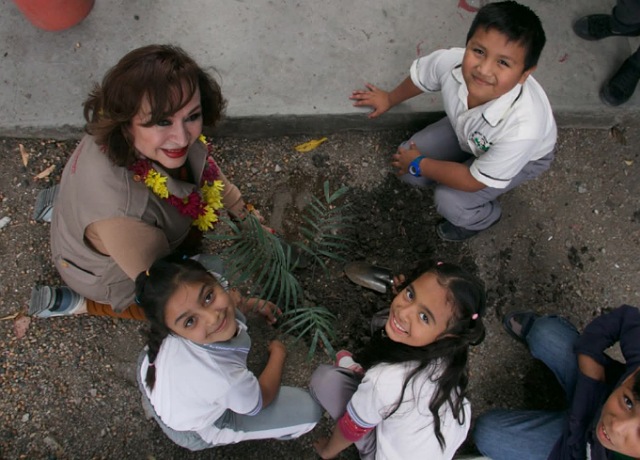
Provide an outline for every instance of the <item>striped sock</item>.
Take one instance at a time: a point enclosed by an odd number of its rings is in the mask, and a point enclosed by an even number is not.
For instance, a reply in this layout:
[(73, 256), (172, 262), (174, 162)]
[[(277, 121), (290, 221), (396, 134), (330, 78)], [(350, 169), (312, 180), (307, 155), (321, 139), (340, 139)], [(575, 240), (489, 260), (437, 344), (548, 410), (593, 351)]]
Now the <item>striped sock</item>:
[(29, 306), (28, 314), (43, 318), (72, 315), (80, 311), (85, 304), (85, 298), (76, 293), (66, 286), (61, 287), (35, 286), (32, 291)]

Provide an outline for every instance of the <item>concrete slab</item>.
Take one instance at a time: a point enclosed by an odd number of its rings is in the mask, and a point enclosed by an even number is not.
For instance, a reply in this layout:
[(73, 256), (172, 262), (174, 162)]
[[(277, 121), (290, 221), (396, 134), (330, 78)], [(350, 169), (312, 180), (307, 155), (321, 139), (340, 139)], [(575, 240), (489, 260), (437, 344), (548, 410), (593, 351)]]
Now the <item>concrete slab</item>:
[[(368, 81), (389, 89), (406, 76), (411, 62), (417, 56), (443, 47), (462, 46), (474, 13), (467, 10), (471, 0), (423, 1), (364, 0), (311, 2), (303, 0), (192, 0), (185, 2), (166, 0), (99, 0), (88, 17), (78, 25), (63, 32), (47, 32), (33, 27), (10, 0), (0, 0), (0, 135), (20, 136), (77, 134), (83, 123), (81, 104), (89, 90), (120, 57), (132, 49), (149, 43), (173, 43), (182, 46), (205, 67), (216, 68), (229, 104), (229, 119), (250, 121), (233, 125), (234, 132), (253, 132), (272, 116), (271, 124), (285, 129), (298, 117), (309, 121), (301, 127), (312, 130), (338, 114), (337, 129), (346, 122), (351, 127), (373, 127), (347, 99), (350, 91)], [(610, 11), (613, 0), (524, 0), (541, 16), (549, 40), (535, 75), (546, 89), (562, 125), (606, 125), (639, 114), (640, 93), (620, 109), (605, 107), (598, 98), (598, 89), (638, 44), (638, 40), (612, 38), (597, 42), (586, 42), (573, 35), (570, 23), (584, 14)], [(438, 95), (420, 97), (393, 110), (397, 115), (435, 112), (442, 110)], [(393, 124), (394, 117), (383, 117), (381, 125)]]

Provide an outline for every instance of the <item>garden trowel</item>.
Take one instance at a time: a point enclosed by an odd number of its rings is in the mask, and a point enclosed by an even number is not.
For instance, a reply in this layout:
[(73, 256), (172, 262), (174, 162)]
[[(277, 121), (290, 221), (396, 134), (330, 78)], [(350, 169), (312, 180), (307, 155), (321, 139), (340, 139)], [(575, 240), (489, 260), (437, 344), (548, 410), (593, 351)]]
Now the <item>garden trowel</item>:
[(390, 269), (377, 266), (361, 261), (357, 261), (355, 262), (351, 262), (345, 265), (344, 272), (351, 281), (359, 285), (381, 293), (386, 293), (388, 288), (390, 288), (393, 284), (393, 275)]

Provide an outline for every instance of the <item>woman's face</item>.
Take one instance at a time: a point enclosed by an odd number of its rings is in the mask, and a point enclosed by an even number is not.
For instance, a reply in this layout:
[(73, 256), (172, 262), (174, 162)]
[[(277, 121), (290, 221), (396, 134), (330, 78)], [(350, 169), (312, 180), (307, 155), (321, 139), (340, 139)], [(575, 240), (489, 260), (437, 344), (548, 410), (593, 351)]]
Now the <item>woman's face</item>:
[(172, 115), (152, 126), (147, 127), (143, 126), (150, 118), (150, 105), (146, 97), (143, 101), (139, 112), (135, 115), (130, 124), (129, 131), (133, 138), (135, 148), (140, 155), (160, 164), (166, 169), (174, 169), (182, 167), (186, 163), (188, 149), (198, 138), (202, 131), (202, 114), (199, 88), (188, 103), (182, 108)]

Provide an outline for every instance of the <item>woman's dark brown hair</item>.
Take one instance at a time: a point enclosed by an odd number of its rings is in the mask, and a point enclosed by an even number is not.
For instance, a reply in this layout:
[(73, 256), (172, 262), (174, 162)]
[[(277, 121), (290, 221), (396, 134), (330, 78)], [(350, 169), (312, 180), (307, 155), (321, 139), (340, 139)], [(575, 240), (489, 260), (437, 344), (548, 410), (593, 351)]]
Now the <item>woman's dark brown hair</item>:
[(211, 76), (198, 66), (194, 60), (181, 48), (169, 45), (150, 45), (130, 51), (112, 68), (106, 74), (101, 85), (96, 85), (84, 104), (84, 116), (87, 122), (86, 131), (95, 137), (96, 142), (104, 148), (111, 161), (118, 166), (128, 166), (136, 160), (132, 137), (127, 128), (133, 118), (139, 111), (145, 97), (147, 98), (151, 109), (150, 118), (144, 126), (151, 126), (170, 116), (187, 104), (198, 89), (200, 90), (203, 125), (213, 127), (220, 120), (226, 104), (219, 85)]

